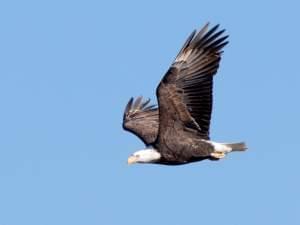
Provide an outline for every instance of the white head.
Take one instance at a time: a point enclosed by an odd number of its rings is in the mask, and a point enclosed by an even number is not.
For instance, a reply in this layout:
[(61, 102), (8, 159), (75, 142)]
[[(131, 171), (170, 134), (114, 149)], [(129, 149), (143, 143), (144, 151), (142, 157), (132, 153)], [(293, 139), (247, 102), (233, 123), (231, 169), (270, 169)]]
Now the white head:
[(142, 149), (144, 150), (140, 150), (132, 154), (128, 159), (128, 164), (139, 163), (153, 163), (157, 161), (161, 158), (161, 155), (157, 150), (153, 149)]

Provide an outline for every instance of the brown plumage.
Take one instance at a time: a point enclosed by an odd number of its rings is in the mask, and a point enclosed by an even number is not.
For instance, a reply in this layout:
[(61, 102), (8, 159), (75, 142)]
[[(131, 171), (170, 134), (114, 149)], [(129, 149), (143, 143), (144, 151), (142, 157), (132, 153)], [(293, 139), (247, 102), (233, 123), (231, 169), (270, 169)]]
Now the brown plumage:
[(132, 98), (130, 99), (125, 109), (123, 117), (123, 127), (124, 129), (133, 133), (136, 135), (147, 145), (153, 144), (157, 137), (159, 124), (158, 120), (158, 108), (153, 105), (149, 105), (150, 99), (143, 101), (142, 97), (138, 97), (134, 102)]
[[(141, 96), (134, 101), (132, 97), (129, 101), (124, 113), (123, 125), (124, 129), (132, 132), (142, 139), (145, 144), (153, 146), (154, 150), (160, 153), (160, 157), (158, 161), (157, 159), (152, 163), (171, 164), (182, 164), (207, 159), (218, 159), (219, 153), (224, 154), (226, 147), (228, 151), (243, 150), (246, 148), (243, 142), (239, 145), (225, 144), (219, 144), (209, 141), (209, 130), (211, 117), (213, 96), (213, 75), (215, 75), (219, 66), (223, 47), (228, 43), (226, 40), (228, 36), (223, 34), (225, 30), (217, 31), (219, 26), (215, 26), (209, 30), (207, 24), (197, 33), (195, 30), (188, 38), (172, 64), (158, 86), (156, 93), (158, 101), (158, 108), (153, 105), (148, 106), (149, 100), (143, 101)], [(239, 150), (232, 147), (239, 146)]]

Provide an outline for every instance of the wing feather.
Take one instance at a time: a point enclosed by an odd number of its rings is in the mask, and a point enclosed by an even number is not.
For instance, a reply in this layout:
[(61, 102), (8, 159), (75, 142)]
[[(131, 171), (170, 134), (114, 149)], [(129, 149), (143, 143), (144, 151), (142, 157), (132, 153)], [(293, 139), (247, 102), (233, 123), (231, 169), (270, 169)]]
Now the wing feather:
[(205, 139), (209, 139), (209, 130), (212, 108), (213, 77), (216, 73), (221, 59), (222, 49), (228, 42), (225, 40), (229, 37), (223, 35), (225, 30), (218, 31), (219, 25), (217, 25), (208, 30), (209, 25), (208, 23), (197, 33), (194, 31), (188, 38), (171, 66), (160, 83), (157, 89), (157, 94), (160, 114), (159, 116), (160, 132), (166, 132), (166, 129), (172, 129), (175, 125), (175, 121), (180, 121), (182, 125), (197, 131), (200, 137)]
[(158, 108), (154, 105), (149, 105), (150, 99), (143, 101), (143, 98), (140, 96), (135, 100), (131, 97), (126, 106), (123, 117), (123, 128), (128, 131), (138, 136), (146, 145), (150, 145), (155, 141), (157, 137), (159, 124), (158, 113)]

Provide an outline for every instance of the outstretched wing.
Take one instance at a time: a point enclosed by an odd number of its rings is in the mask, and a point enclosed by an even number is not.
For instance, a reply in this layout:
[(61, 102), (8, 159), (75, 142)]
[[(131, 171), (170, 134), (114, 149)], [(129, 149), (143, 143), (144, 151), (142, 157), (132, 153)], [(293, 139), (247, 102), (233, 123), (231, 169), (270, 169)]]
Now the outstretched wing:
[(158, 132), (159, 123), (159, 119), (158, 108), (154, 105), (149, 105), (150, 99), (143, 101), (143, 97), (139, 97), (134, 101), (133, 97), (130, 99), (125, 109), (123, 117), (123, 128), (128, 131), (133, 133), (139, 137), (146, 145), (150, 145), (156, 140)]
[(208, 30), (208, 23), (198, 33), (195, 31), (190, 35), (177, 56), (175, 60), (161, 81), (157, 89), (157, 95), (159, 104), (160, 118), (160, 133), (166, 131), (165, 129), (172, 127), (180, 121), (185, 129), (194, 129), (204, 139), (209, 139), (209, 130), (212, 108), (213, 75), (215, 75), (219, 66), (222, 51), (220, 50), (228, 43), (226, 40), (228, 36), (223, 36), (224, 30), (218, 31), (219, 24)]

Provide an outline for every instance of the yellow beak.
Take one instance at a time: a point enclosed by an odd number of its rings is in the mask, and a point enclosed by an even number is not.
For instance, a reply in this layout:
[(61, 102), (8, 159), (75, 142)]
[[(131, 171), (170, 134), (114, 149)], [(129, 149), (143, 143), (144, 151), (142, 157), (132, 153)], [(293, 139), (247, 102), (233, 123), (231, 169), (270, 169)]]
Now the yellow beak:
[(130, 165), (136, 163), (138, 159), (136, 156), (130, 156), (127, 161), (128, 165)]

